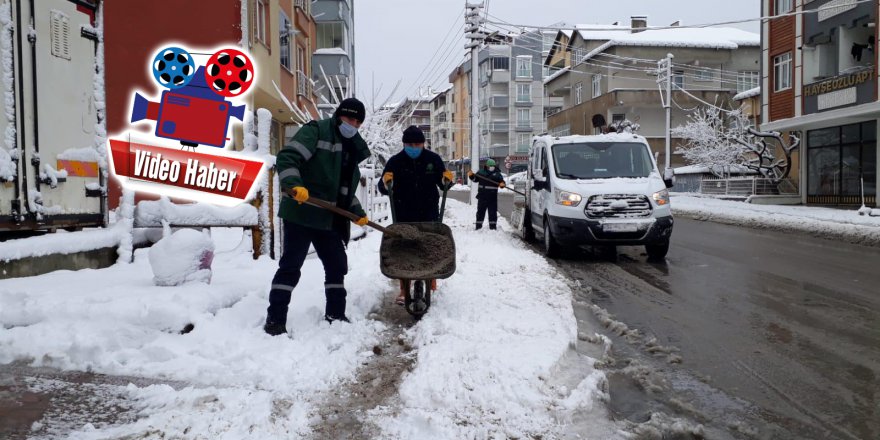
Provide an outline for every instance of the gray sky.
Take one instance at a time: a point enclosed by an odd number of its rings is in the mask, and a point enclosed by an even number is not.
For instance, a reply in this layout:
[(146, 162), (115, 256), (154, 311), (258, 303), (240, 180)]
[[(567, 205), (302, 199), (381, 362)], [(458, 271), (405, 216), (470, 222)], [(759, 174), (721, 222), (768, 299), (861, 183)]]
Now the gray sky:
[[(357, 95), (368, 102), (372, 100), (373, 78), (376, 90), (382, 87), (375, 100), (380, 101), (386, 98), (399, 79), (403, 81), (393, 101), (417, 94), (419, 83), (439, 85), (448, 83), (446, 79), (454, 66), (463, 60), (465, 54), (463, 33), (459, 30), (463, 23), (464, 0), (355, 0), (355, 30)], [(668, 25), (679, 19), (687, 25), (760, 17), (760, 0), (597, 0), (487, 0), (490, 14), (510, 23), (546, 26), (563, 21), (572, 24), (610, 24), (617, 20), (626, 25), (632, 15), (647, 15), (649, 25)], [(735, 27), (759, 33), (759, 23), (753, 22)], [(455, 28), (446, 45), (440, 45), (454, 24)], [(454, 39), (454, 46), (447, 45)]]

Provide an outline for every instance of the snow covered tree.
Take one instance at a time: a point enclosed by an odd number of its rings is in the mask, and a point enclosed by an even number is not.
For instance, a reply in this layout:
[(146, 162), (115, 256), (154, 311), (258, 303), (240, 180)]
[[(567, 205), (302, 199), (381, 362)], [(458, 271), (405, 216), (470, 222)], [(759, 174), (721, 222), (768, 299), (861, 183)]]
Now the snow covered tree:
[(745, 165), (748, 160), (745, 155), (750, 150), (748, 146), (753, 136), (749, 133), (750, 125), (749, 119), (740, 110), (726, 111), (714, 105), (699, 109), (691, 115), (687, 124), (672, 129), (672, 135), (686, 140), (686, 145), (679, 147), (675, 152), (683, 155), (688, 162), (694, 165), (705, 166), (714, 174), (720, 176), (733, 165)]
[[(747, 136), (739, 140), (746, 149), (744, 166), (759, 172), (766, 178), (770, 179), (774, 185), (780, 185), (789, 175), (792, 167), (791, 154), (800, 147), (800, 138), (790, 133), (787, 143), (779, 132), (761, 132), (749, 127)], [(780, 158), (778, 153), (782, 153)]]

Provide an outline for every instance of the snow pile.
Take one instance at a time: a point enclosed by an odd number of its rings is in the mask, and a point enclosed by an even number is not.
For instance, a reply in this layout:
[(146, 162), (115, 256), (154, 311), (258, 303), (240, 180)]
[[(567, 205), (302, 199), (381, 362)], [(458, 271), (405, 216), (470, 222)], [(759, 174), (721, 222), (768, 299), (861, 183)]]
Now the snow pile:
[[(576, 338), (577, 327), (572, 310), (570, 290), (561, 277), (543, 258), (530, 250), (518, 239), (504, 232), (472, 231), (473, 207), (450, 199), (446, 222), (454, 227), (457, 252), (457, 271), (450, 279), (437, 281), (439, 292), (434, 296), (431, 310), (408, 334), (418, 351), (417, 363), (400, 387), (401, 408), (374, 411), (375, 422), (383, 429), (383, 438), (406, 439), (499, 438), (550, 438), (562, 428), (558, 415), (566, 417), (576, 411), (591, 412), (599, 380), (597, 376), (587, 377), (579, 388), (559, 394), (551, 391), (546, 381)], [(502, 218), (501, 228), (510, 228)]]
[(258, 214), (256, 209), (251, 205), (243, 203), (233, 207), (222, 207), (205, 203), (179, 204), (172, 203), (167, 197), (163, 197), (156, 201), (140, 201), (135, 212), (135, 225), (139, 227), (151, 226), (156, 227), (161, 225), (163, 220), (172, 225), (215, 226), (249, 226), (256, 225), (258, 221)]
[(68, 176), (67, 170), (63, 169), (59, 171), (47, 163), (43, 165), (43, 169), (40, 175), (40, 180), (48, 182), (50, 188), (55, 188), (59, 181), (64, 181)]
[(347, 52), (341, 48), (326, 48), (320, 49), (315, 50), (314, 55), (343, 55), (348, 56)]
[(11, 156), (4, 148), (0, 148), (0, 181), (9, 181), (13, 180), (16, 174), (16, 168)]
[(859, 215), (864, 215), (876, 217), (880, 217), (880, 208), (871, 208), (864, 206), (862, 206), (858, 211)]
[(56, 157), (57, 160), (65, 160), (87, 162), (99, 162), (100, 158), (97, 150), (92, 147), (84, 147), (86, 148), (68, 149), (60, 153)]
[(5, 262), (26, 258), (43, 256), (53, 254), (69, 254), (117, 246), (120, 240), (118, 231), (110, 229), (87, 230), (65, 234), (50, 234), (33, 237), (4, 241), (0, 247), (0, 261)]
[(696, 219), (729, 224), (811, 234), (818, 237), (880, 247), (880, 217), (860, 216), (856, 211), (806, 206), (759, 205), (701, 197), (673, 194), (672, 207), (674, 214)]
[(193, 281), (211, 283), (211, 263), (214, 257), (214, 244), (207, 232), (201, 232), (190, 229), (183, 229), (171, 234), (169, 228), (169, 234), (149, 249), (149, 259), (153, 274), (155, 284), (159, 286), (177, 286)]
[(740, 93), (734, 96), (733, 101), (741, 101), (750, 98), (755, 97), (760, 95), (761, 91), (761, 87), (760, 86)]

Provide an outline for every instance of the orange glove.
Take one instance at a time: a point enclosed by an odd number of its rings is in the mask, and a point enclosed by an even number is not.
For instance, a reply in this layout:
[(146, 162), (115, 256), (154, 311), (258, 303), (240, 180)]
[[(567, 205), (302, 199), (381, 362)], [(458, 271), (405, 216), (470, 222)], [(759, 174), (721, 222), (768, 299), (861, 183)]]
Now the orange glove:
[(468, 176), (469, 178), (473, 176), (474, 174), (474, 172), (470, 170), (468, 172)]
[(393, 180), (393, 173), (391, 172), (387, 172), (385, 173), (384, 173), (382, 178), (383, 182), (387, 185), (389, 182)]
[(449, 183), (453, 182), (454, 178), (454, 174), (450, 171), (446, 170), (448, 171), (444, 171), (443, 176), (443, 178), (444, 182)]
[(365, 217), (362, 217), (355, 222), (356, 225), (361, 226), (366, 226), (369, 221), (368, 217), (367, 216), (363, 216)]
[(502, 189), (506, 187), (506, 186), (505, 182), (502, 181), (501, 183), (500, 181), (499, 188), (503, 188)]
[(308, 190), (304, 187), (299, 186), (292, 189), (294, 199), (301, 204), (305, 202), (309, 199), (309, 194)]

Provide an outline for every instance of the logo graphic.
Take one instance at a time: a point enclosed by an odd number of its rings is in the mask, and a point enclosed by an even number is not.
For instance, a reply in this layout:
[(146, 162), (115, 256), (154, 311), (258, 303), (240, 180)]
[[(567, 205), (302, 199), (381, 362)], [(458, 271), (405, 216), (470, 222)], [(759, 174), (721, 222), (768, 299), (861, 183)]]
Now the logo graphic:
[[(223, 204), (238, 203), (249, 195), (263, 167), (262, 161), (235, 157), (235, 152), (225, 152), (232, 119), (243, 121), (246, 109), (246, 105), (236, 105), (233, 100), (242, 97), (253, 84), (256, 73), (251, 59), (239, 49), (224, 48), (211, 53), (191, 52), (182, 47), (172, 46), (158, 51), (150, 66), (153, 78), (164, 90), (155, 102), (136, 92), (134, 96), (130, 120), (132, 124), (155, 120), (155, 139), (134, 139), (139, 133), (128, 132), (125, 139), (110, 139), (110, 146), (113, 168), (117, 176), (127, 177), (126, 182), (140, 190)], [(198, 146), (215, 147), (218, 154), (195, 153)], [(204, 65), (199, 66), (193, 55), (210, 56)], [(138, 182), (151, 182), (146, 188)]]

